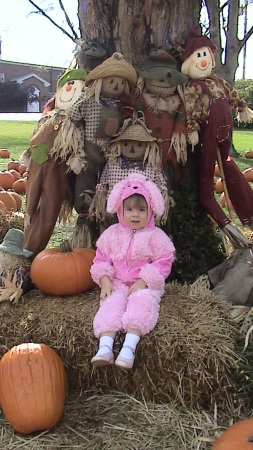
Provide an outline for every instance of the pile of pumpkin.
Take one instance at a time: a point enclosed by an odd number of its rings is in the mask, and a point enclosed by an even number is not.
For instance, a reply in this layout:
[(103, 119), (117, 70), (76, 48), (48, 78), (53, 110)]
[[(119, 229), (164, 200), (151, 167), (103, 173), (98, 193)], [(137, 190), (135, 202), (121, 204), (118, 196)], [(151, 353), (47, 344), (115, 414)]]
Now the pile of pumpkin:
[[(216, 193), (216, 194), (220, 195), (219, 199), (222, 207), (227, 207), (227, 201), (225, 197), (224, 189), (221, 176), (220, 171), (218, 164), (215, 166), (214, 179), (214, 189)], [(253, 183), (253, 167), (244, 170), (242, 173), (245, 178), (248, 182)], [(230, 209), (234, 209), (230, 201), (229, 207)]]
[[(7, 169), (0, 171), (0, 209), (8, 211), (20, 211), (22, 204), (22, 196), (26, 191), (28, 172), (27, 167), (23, 164), (16, 160), (12, 160), (7, 164)], [(3, 151), (3, 148), (0, 152)]]

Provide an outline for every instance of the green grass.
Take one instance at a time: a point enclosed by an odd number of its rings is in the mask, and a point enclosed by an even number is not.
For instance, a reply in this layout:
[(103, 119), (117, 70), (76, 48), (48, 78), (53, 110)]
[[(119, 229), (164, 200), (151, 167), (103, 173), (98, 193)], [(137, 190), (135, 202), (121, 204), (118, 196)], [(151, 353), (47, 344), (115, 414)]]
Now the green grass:
[[(36, 125), (36, 122), (3, 121), (0, 121), (0, 148), (8, 148), (11, 154), (9, 159), (0, 159), (0, 170), (6, 169), (8, 162), (12, 159), (19, 159), (25, 149), (29, 148), (29, 143), (32, 132)], [(234, 157), (235, 162), (242, 171), (249, 167), (253, 167), (253, 160), (246, 159), (244, 156), (247, 150), (253, 149), (253, 130), (249, 130), (241, 128), (239, 129), (235, 129), (233, 135), (233, 141), (235, 148), (239, 155), (238, 157)], [(50, 246), (58, 245), (59, 242), (70, 237), (73, 230), (74, 223), (72, 223), (68, 226), (56, 226), (55, 230), (50, 241)], [(240, 226), (239, 221), (238, 224)]]

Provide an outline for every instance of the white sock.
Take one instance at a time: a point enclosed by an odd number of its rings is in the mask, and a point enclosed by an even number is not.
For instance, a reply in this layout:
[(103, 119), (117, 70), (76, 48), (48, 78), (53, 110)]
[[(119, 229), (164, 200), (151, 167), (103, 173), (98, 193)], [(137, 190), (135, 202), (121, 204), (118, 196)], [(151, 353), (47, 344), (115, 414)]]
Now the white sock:
[(102, 355), (107, 353), (111, 350), (113, 346), (114, 340), (111, 336), (101, 336), (100, 340), (99, 341), (99, 349), (97, 353), (97, 355)]
[(127, 359), (132, 359), (133, 357), (133, 352), (135, 351), (136, 347), (140, 340), (140, 338), (138, 335), (131, 333), (127, 333), (125, 337), (125, 339), (122, 348), (119, 355)]

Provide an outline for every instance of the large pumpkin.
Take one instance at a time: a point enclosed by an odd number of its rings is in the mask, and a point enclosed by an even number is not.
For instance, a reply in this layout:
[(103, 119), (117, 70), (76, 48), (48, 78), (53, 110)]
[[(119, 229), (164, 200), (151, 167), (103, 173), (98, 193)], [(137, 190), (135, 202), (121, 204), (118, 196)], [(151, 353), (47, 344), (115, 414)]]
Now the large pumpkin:
[(253, 450), (253, 418), (240, 421), (231, 426), (221, 434), (219, 438), (215, 442), (211, 450)]
[(44, 344), (28, 343), (24, 343), (14, 347), (5, 354), (0, 361), (0, 402), (2, 410), (7, 420), (16, 431), (23, 434), (29, 434), (41, 430), (51, 429), (57, 424), (61, 417), (63, 411), (67, 387), (67, 380), (63, 362), (53, 349)]
[(91, 249), (85, 248), (74, 249), (72, 250), (61, 247), (57, 247), (57, 248), (45, 249), (36, 256), (32, 262), (30, 272), (31, 279), (36, 286), (47, 294), (56, 295), (72, 295), (82, 293), (94, 287), (95, 285), (90, 274), (90, 268), (95, 255), (95, 251)]

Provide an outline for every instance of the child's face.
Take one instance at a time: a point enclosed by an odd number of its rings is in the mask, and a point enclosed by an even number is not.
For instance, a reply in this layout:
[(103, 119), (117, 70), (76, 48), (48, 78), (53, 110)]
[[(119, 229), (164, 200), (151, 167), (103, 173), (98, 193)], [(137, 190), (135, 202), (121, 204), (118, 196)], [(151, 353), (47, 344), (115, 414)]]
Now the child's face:
[(133, 230), (138, 230), (145, 227), (148, 221), (148, 207), (146, 202), (144, 198), (134, 199), (130, 197), (124, 201), (123, 208), (123, 216), (124, 224), (128, 227)]

